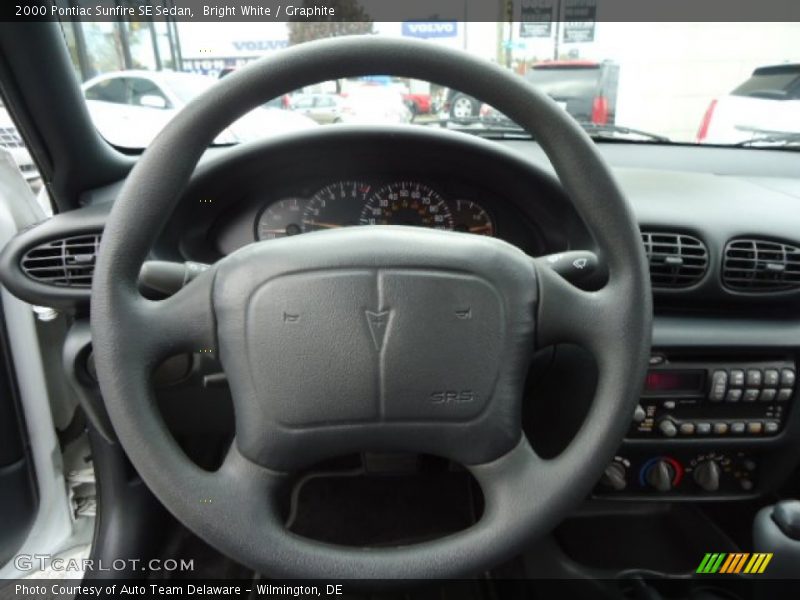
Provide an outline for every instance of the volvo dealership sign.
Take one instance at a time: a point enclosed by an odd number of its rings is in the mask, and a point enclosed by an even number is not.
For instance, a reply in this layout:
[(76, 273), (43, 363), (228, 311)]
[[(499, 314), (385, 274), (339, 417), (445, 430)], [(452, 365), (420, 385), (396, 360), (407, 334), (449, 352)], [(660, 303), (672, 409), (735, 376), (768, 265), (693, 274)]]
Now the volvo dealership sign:
[(456, 21), (407, 21), (402, 23), (402, 35), (406, 37), (423, 38), (423, 39), (432, 38), (443, 38), (456, 37), (458, 34), (458, 25)]

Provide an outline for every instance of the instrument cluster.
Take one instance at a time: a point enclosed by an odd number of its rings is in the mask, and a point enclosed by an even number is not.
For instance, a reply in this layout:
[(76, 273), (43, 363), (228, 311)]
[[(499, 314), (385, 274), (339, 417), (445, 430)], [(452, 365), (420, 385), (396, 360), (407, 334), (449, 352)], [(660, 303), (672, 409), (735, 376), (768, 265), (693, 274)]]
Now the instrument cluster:
[(496, 234), (494, 221), (485, 207), (470, 199), (445, 197), (430, 186), (418, 181), (404, 180), (378, 184), (357, 180), (342, 180), (325, 185), (309, 197), (288, 196), (266, 205), (258, 213), (255, 224), (255, 236), (257, 240), (267, 240), (319, 230), (359, 225), (407, 225), (493, 236)]

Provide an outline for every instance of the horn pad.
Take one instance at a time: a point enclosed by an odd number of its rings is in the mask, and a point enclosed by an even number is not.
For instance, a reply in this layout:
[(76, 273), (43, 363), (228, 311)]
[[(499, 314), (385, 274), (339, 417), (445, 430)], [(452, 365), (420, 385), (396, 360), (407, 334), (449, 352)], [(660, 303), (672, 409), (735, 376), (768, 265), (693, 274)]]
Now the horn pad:
[[(324, 456), (363, 450), (432, 452), (465, 462), (484, 462), (488, 456), (508, 450), (520, 436), (518, 420), (508, 418), (517, 406), (532, 337), (533, 293), (532, 269), (529, 258), (509, 245), (464, 234), (413, 230), (418, 243), (408, 242), (409, 228), (403, 228), (405, 253), (388, 249), (400, 242), (394, 227), (357, 229), (308, 235), (308, 253), (293, 244), (290, 258), (274, 240), (233, 255), (221, 264), (213, 290), (221, 359), (231, 378), (237, 421), (237, 443), (245, 457), (280, 470), (297, 468)], [(497, 260), (505, 255), (505, 267), (494, 269), (486, 254)], [(337, 255), (325, 251), (328, 244), (337, 245)], [(486, 241), (496, 252), (486, 253)]]

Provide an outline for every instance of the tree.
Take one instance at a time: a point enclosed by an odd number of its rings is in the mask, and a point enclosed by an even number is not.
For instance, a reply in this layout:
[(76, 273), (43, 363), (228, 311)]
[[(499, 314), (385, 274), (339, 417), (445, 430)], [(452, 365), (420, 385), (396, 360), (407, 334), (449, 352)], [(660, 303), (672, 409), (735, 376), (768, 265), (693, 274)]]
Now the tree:
[[(369, 16), (357, 0), (315, 0), (312, 4), (316, 6), (325, 6), (334, 9), (334, 17), (315, 17), (314, 21), (305, 20), (301, 17), (296, 17), (288, 22), (289, 38), (289, 44), (293, 45), (315, 40), (350, 35), (374, 33), (374, 26)], [(309, 4), (306, 0), (304, 7)]]

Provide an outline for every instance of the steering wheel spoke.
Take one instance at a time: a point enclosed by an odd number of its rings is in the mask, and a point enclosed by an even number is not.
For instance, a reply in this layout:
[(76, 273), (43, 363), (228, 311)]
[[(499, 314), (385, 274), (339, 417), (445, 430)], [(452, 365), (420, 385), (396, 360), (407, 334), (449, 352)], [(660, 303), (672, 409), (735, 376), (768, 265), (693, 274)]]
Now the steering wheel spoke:
[(136, 317), (134, 327), (140, 328), (139, 339), (143, 340), (143, 350), (147, 358), (152, 361), (158, 361), (172, 355), (183, 352), (215, 352), (215, 322), (212, 305), (211, 294), (215, 270), (211, 268), (197, 277), (173, 295), (163, 300), (153, 301), (140, 298), (136, 305)]
[(619, 317), (611, 309), (611, 294), (607, 287), (597, 291), (584, 291), (569, 282), (551, 266), (551, 256), (533, 259), (536, 266), (539, 289), (539, 298), (537, 312), (537, 347), (543, 347), (560, 343), (574, 343), (580, 345), (593, 352), (602, 351), (602, 341), (613, 335), (615, 328), (619, 327)]

